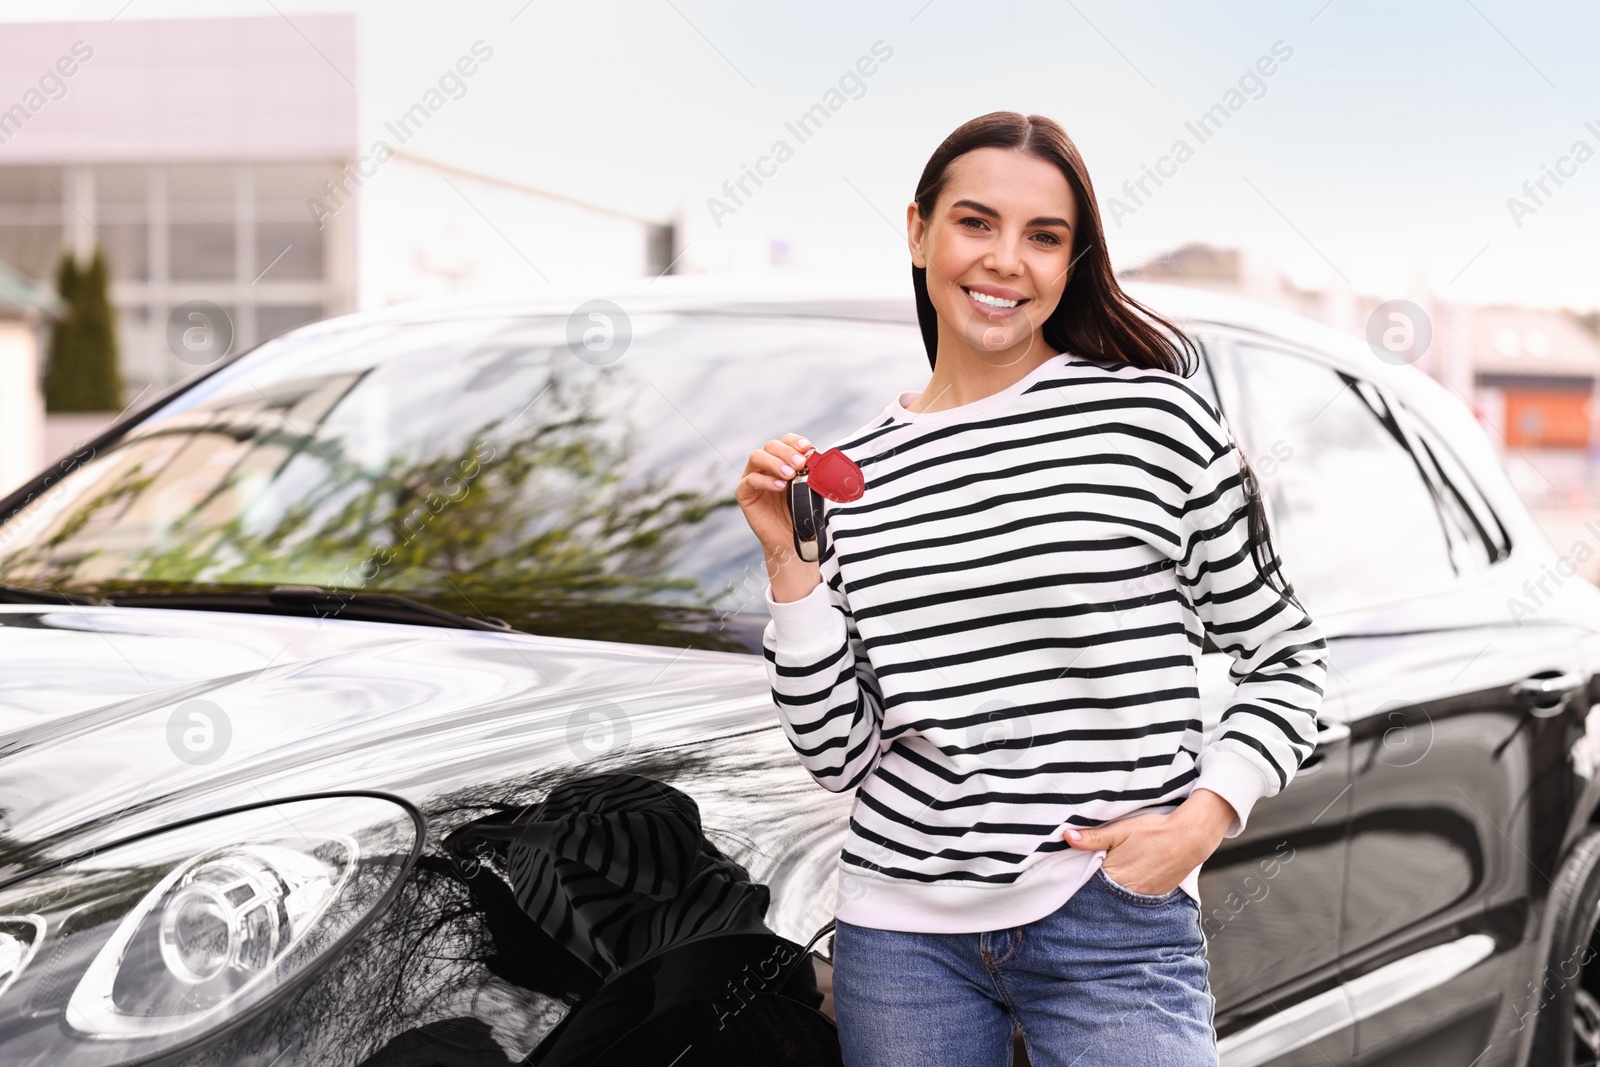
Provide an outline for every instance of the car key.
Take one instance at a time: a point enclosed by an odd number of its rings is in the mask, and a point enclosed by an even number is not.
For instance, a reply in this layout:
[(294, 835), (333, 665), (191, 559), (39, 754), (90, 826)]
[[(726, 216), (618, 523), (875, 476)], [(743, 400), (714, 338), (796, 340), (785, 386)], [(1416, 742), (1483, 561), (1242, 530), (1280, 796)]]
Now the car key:
[(844, 503), (858, 499), (864, 494), (864, 477), (858, 465), (842, 452), (835, 448), (810, 459), (816, 452), (807, 453), (806, 467), (789, 482), (787, 499), (791, 516), (795, 549), (800, 558), (809, 562), (817, 562), (827, 549), (824, 507), (823, 499)]
[(820, 454), (809, 453), (804, 470), (800, 477), (807, 477), (811, 489), (827, 499), (840, 503), (847, 503), (858, 499), (864, 494), (864, 476), (859, 466), (844, 453), (835, 447)]

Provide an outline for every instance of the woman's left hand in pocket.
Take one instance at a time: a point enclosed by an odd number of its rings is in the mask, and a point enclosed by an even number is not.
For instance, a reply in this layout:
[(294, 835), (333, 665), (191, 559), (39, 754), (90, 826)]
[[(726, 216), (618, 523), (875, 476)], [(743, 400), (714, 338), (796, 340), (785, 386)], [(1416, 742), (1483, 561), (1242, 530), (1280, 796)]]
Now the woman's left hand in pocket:
[(1178, 886), (1189, 872), (1206, 861), (1218, 847), (1235, 816), (1234, 808), (1218, 794), (1209, 790), (1197, 789), (1173, 812), (1138, 815), (1095, 828), (1067, 828), (1063, 835), (1072, 847), (1085, 851), (1107, 850), (1102, 866), (1113, 881), (1137, 893), (1162, 896)]

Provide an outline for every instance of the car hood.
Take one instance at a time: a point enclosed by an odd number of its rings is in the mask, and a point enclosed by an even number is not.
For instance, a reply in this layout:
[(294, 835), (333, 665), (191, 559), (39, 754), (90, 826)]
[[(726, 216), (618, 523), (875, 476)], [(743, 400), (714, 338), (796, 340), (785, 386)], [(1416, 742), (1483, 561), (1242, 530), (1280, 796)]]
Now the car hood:
[(182, 819), (269, 799), (340, 790), (377, 790), (402, 797), (424, 808), (540, 769), (579, 766), (641, 746), (701, 761), (708, 783), (750, 769), (751, 745), (743, 746), (743, 767), (716, 768), (713, 739), (767, 726), (756, 759), (791, 760), (773, 713), (761, 659), (748, 655), (384, 623), (167, 609), (0, 605), (0, 882), (69, 855)]

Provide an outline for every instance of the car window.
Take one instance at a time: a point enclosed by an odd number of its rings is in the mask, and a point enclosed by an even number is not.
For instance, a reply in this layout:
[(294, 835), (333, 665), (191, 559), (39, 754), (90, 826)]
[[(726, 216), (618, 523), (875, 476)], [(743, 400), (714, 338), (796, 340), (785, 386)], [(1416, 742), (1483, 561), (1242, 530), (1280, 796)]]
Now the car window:
[(775, 435), (798, 431), (824, 448), (878, 414), (896, 393), (925, 384), (929, 367), (916, 326), (862, 321), (638, 313), (618, 358), (587, 351), (583, 323), (573, 344), (566, 316), (364, 325), (272, 341), (204, 380), (54, 484), (0, 529), (0, 582), (94, 594), (319, 585), (398, 593), (462, 614), (496, 616), (532, 633), (757, 652), (766, 616), (762, 554), (732, 496), (749, 453)]
[(1189, 384), (1212, 405), (1214, 409), (1220, 411), (1222, 406), (1219, 400), (1211, 362), (1213, 350), (1217, 343), (1216, 339), (1196, 335), (1192, 335), (1201, 351), (1201, 358), (1194, 374), (1187, 379)]
[(1230, 346), (1241, 409), (1237, 432), (1267, 501), (1274, 545), (1297, 595), (1312, 614), (1402, 599), (1435, 589), (1453, 579), (1455, 572), (1440, 513), (1408, 447), (1383, 424), (1388, 410), (1371, 383), (1343, 377), (1327, 366), (1293, 353), (1260, 344), (1239, 342)]
[(1443, 519), (1454, 563), (1460, 576), (1475, 573), (1509, 556), (1511, 549), (1510, 537), (1499, 517), (1453, 450), (1413, 411), (1401, 401), (1391, 398), (1391, 404), (1412, 445), (1412, 450), (1437, 488), (1436, 500)]

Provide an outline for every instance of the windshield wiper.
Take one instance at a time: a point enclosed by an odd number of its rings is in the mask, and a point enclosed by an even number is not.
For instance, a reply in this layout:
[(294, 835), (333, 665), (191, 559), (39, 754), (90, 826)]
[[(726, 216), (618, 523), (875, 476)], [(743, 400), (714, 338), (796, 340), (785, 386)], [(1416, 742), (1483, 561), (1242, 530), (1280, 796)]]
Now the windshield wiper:
[(141, 592), (107, 594), (102, 603), (132, 607), (155, 607), (299, 615), (367, 621), (378, 621), (504, 632), (513, 630), (504, 620), (491, 616), (475, 617), (448, 611), (401, 595), (307, 586), (275, 586), (268, 590)]
[(73, 594), (47, 589), (39, 589), (0, 583), (0, 603), (19, 604), (55, 604), (102, 605), (107, 604), (105, 600), (87, 595)]

